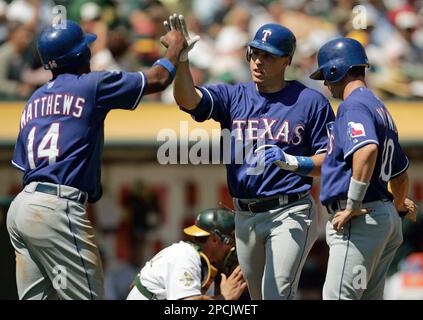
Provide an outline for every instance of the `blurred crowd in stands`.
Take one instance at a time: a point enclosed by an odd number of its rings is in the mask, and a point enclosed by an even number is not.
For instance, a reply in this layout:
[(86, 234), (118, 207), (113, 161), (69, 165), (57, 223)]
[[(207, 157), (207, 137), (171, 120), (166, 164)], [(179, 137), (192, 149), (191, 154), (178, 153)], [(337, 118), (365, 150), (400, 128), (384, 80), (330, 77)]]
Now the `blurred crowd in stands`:
[[(87, 0), (0, 0), (0, 99), (24, 99), (38, 87), (50, 79), (50, 73), (43, 70), (36, 51), (36, 40), (40, 30), (51, 23), (60, 14), (81, 23), (85, 31), (97, 34), (99, 39), (92, 45), (92, 70), (117, 70), (136, 71), (150, 65), (165, 51), (158, 40), (165, 32), (162, 22), (173, 12), (184, 13), (190, 32), (201, 35), (201, 40), (190, 54), (193, 75), (197, 83), (249, 81), (250, 77), (248, 65), (245, 60), (245, 47), (261, 24), (272, 22), (279, 23), (291, 29), (297, 37), (297, 49), (292, 65), (288, 70), (287, 79), (296, 79), (327, 94), (321, 83), (309, 80), (308, 76), (316, 64), (316, 52), (323, 43), (336, 36), (348, 36), (356, 39), (365, 45), (372, 66), (368, 78), (370, 84), (382, 98), (415, 99), (423, 97), (423, 0), (248, 0)], [(146, 99), (170, 103), (174, 102), (170, 89), (161, 94), (146, 97)]]

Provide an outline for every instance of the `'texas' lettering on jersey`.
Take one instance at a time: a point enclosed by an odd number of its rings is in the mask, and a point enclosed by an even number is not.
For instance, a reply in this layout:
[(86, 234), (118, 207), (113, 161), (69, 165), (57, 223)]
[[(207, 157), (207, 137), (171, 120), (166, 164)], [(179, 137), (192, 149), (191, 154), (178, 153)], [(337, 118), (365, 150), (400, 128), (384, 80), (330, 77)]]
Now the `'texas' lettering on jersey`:
[(76, 96), (69, 94), (50, 94), (52, 95), (43, 96), (27, 104), (21, 115), (21, 120), (20, 125), (21, 129), (27, 125), (31, 120), (36, 119), (40, 117), (44, 117), (54, 115), (60, 115), (71, 116), (77, 118), (81, 118), (82, 113), (85, 105), (85, 99), (81, 97)]
[[(302, 134), (304, 130), (304, 126), (301, 124), (292, 125), (286, 120), (280, 122), (279, 119), (259, 118), (261, 119), (236, 119), (232, 121), (232, 129), (235, 135), (236, 140), (242, 140), (245, 138), (246, 141), (262, 139), (269, 140), (277, 140), (286, 143), (290, 143), (294, 145), (299, 145), (302, 141)], [(244, 137), (244, 131), (246, 136)]]

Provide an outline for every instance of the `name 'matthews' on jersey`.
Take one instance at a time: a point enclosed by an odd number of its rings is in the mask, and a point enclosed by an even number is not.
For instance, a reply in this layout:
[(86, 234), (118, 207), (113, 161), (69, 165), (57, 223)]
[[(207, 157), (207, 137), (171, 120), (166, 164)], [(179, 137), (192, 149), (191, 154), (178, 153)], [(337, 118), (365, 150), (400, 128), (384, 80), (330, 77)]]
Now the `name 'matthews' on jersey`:
[(36, 91), (28, 101), (22, 113), (20, 121), (20, 130), (15, 147), (12, 164), (24, 172), (24, 186), (33, 181), (42, 181), (70, 186), (88, 192), (90, 201), (96, 201), (101, 195), (100, 173), (101, 165), (100, 160), (104, 142), (104, 121), (109, 111), (113, 109), (135, 109), (141, 100), (147, 83), (143, 73), (112, 72), (92, 72), (84, 75), (62, 74)]

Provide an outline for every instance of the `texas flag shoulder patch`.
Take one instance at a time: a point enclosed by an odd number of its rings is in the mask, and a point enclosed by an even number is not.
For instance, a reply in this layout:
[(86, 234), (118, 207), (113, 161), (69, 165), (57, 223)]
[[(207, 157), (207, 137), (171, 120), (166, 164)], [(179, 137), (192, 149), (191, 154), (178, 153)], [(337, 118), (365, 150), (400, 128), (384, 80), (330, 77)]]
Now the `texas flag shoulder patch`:
[(349, 122), (348, 125), (348, 134), (351, 139), (354, 138), (363, 137), (365, 136), (365, 132), (364, 127), (362, 123)]

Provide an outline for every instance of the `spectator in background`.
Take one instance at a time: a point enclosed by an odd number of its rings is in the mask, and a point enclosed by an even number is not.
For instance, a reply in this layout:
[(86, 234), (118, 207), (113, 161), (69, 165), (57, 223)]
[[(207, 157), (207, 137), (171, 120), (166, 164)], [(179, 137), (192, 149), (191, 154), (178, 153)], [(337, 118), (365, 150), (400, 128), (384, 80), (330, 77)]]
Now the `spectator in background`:
[(382, 1), (370, 1), (363, 4), (366, 10), (367, 25), (367, 29), (361, 30), (368, 32), (370, 37), (369, 42), (370, 45), (374, 45), (378, 47), (382, 46), (386, 41), (386, 40), (394, 30), (393, 26), (388, 20), (386, 16), (387, 10)]
[(91, 63), (91, 71), (119, 71), (120, 69), (112, 54), (107, 46), (108, 30), (107, 24), (101, 20), (101, 8), (96, 2), (85, 2), (80, 8), (81, 25), (85, 32), (96, 34), (98, 37), (96, 42), (91, 47), (92, 54)]
[(117, 233), (123, 218), (122, 210), (117, 201), (107, 187), (103, 187), (103, 195), (100, 200), (92, 205), (93, 209), (93, 216), (91, 220), (95, 227), (95, 233), (99, 246), (107, 257), (109, 263), (112, 263), (118, 259), (116, 245), (117, 247)]
[(159, 210), (160, 210), (158, 198), (141, 180), (135, 182), (133, 187), (123, 200), (123, 205), (127, 213), (131, 228), (130, 240), (132, 245), (132, 250), (136, 256), (133, 260), (136, 265), (140, 266), (144, 264), (145, 244), (148, 233), (153, 230), (158, 226), (159, 218)]
[[(374, 45), (369, 45), (369, 57), (370, 61), (375, 67), (373, 74), (370, 74), (370, 84), (377, 90), (377, 94), (383, 98), (398, 97), (405, 99), (415, 96), (412, 90), (411, 84), (413, 77), (417, 75), (418, 80), (418, 71), (423, 61), (422, 60), (421, 50), (416, 47), (413, 42), (412, 35), (419, 23), (415, 11), (408, 9), (399, 8), (391, 10), (387, 16), (392, 25), (391, 32), (385, 39), (380, 46)], [(410, 60), (412, 66), (410, 69)]]
[(19, 22), (13, 22), (8, 25), (8, 30), (9, 38), (4, 44), (0, 46), (0, 94), (1, 98), (13, 98), (22, 99), (29, 96), (33, 90), (33, 86), (27, 83), (23, 82), (22, 75), (26, 67), (28, 67), (25, 58), (25, 53), (33, 37), (33, 33), (30, 27)]
[(245, 60), (245, 52), (247, 43), (250, 37), (248, 33), (248, 30), (250, 15), (246, 8), (239, 6), (233, 6), (231, 10), (225, 17), (225, 26), (222, 27), (217, 35), (215, 45), (217, 57), (211, 65), (210, 70), (213, 81), (217, 81), (229, 83), (244, 82), (248, 81), (250, 78), (250, 72), (247, 64)]
[(220, 14), (220, 13), (224, 7), (223, 0), (206, 1), (202, 0), (192, 0), (192, 9), (194, 16), (198, 17), (198, 19), (202, 22), (205, 27), (211, 26), (216, 20), (216, 16)]
[(4, 0), (0, 0), (0, 45), (4, 43), (7, 39), (8, 30), (7, 29), (7, 23), (6, 14), (7, 4)]
[(214, 41), (210, 34), (208, 34), (203, 22), (197, 17), (193, 15), (188, 15), (186, 18), (186, 23), (191, 36), (197, 35), (201, 35), (201, 41), (198, 42), (190, 52), (190, 60), (191, 64), (203, 70), (208, 70), (211, 66), (216, 60), (215, 58), (217, 54)]
[(104, 276), (105, 298), (107, 300), (125, 300), (128, 292), (135, 277), (138, 271), (135, 266), (128, 263), (122, 261), (118, 261), (111, 265), (106, 265), (107, 269), (105, 269)]
[(99, 246), (100, 255), (104, 272), (104, 300), (125, 300), (134, 278), (138, 272), (139, 266), (135, 265), (133, 260), (131, 260), (132, 256), (127, 260), (123, 259), (115, 259), (111, 256), (109, 252), (102, 250), (107, 248)]
[[(404, 41), (404, 50), (400, 58), (400, 67), (403, 75), (410, 83), (412, 86), (413, 81), (423, 81), (423, 54), (422, 49), (418, 47), (413, 36), (421, 24), (416, 13), (413, 11), (404, 11), (399, 13), (395, 17), (395, 24)], [(411, 95), (423, 97), (423, 91), (415, 90), (410, 87)]]
[[(9, 3), (6, 9), (6, 17), (9, 22), (13, 21), (20, 22), (27, 25), (33, 30), (42, 29), (50, 25), (54, 15), (58, 13), (53, 11), (53, 9), (56, 4), (53, 0), (14, 0)], [(66, 2), (64, 5), (67, 6)]]
[[(50, 24), (53, 18), (53, 6), (56, 4), (50, 0), (14, 0), (4, 8), (5, 12), (5, 24), (22, 24), (32, 33), (40, 28), (44, 28)], [(28, 47), (24, 50), (22, 59), (25, 65), (19, 78), (20, 82), (25, 84), (25, 87), (32, 88), (32, 91), (51, 79), (50, 73), (43, 68), (35, 47), (35, 43), (32, 41), (33, 35), (28, 38)], [(8, 98), (21, 99), (22, 95), (12, 95)]]
[(169, 12), (165, 6), (159, 1), (151, 1), (151, 3), (143, 9), (134, 10), (129, 17), (130, 28), (134, 36), (134, 43), (132, 48), (142, 66), (147, 66), (154, 62), (158, 58), (160, 57), (162, 49), (159, 42), (157, 40), (166, 32), (161, 22), (168, 18)]
[(388, 279), (386, 283), (384, 299), (387, 300), (423, 300), (423, 252), (416, 252), (409, 255), (400, 265), (400, 270)]
[[(282, 25), (287, 27), (295, 32), (299, 44), (303, 39), (305, 39), (313, 32), (317, 30), (322, 30), (333, 31), (336, 26), (333, 22), (328, 21), (325, 17), (316, 15), (311, 15), (307, 12), (312, 9), (310, 9), (310, 3), (303, 0), (298, 1), (290, 1), (290, 6), (286, 5), (280, 14), (278, 21)], [(334, 16), (330, 15), (331, 18), (339, 18), (335, 14)]]
[(330, 93), (323, 83), (310, 79), (308, 75), (314, 71), (317, 58), (317, 54), (318, 50), (323, 44), (337, 36), (337, 33), (321, 30), (315, 30), (308, 35), (302, 42), (298, 44), (297, 56), (294, 56), (293, 63), (294, 68), (287, 73), (287, 76), (291, 79), (296, 79), (308, 87), (312, 88), (325, 93), (326, 97), (330, 95)]
[(131, 72), (135, 72), (140, 69), (140, 65), (135, 56), (131, 48), (131, 44), (129, 31), (123, 26), (117, 26), (109, 31), (107, 39), (107, 45), (108, 49), (112, 55), (119, 69), (126, 70)]
[[(365, 1), (345, 0), (316, 0), (312, 1), (298, 0), (216, 0), (212, 1), (198, 0), (185, 1), (179, 0), (72, 0), (0, 0), (0, 46), (8, 37), (6, 24), (14, 20), (30, 26), (33, 32), (42, 26), (51, 23), (54, 5), (65, 5), (68, 17), (82, 22), (85, 30), (99, 34), (99, 41), (93, 46), (93, 70), (137, 70), (151, 65), (163, 52), (158, 40), (165, 33), (161, 22), (169, 16), (169, 8), (185, 14), (190, 31), (201, 36), (201, 40), (192, 51), (190, 58), (195, 73), (202, 83), (244, 81), (247, 66), (242, 50), (245, 35), (250, 39), (258, 27), (267, 23), (279, 23), (291, 29), (297, 36), (299, 47), (310, 42), (321, 33), (351, 37), (361, 42), (366, 48), (372, 67), (369, 73), (369, 83), (382, 98), (395, 98), (410, 99), (423, 96), (423, 1), (401, 0), (369, 0)], [(303, 57), (299, 49), (297, 59), (293, 63), (288, 77), (306, 74), (310, 63), (315, 57), (311, 49), (306, 47)], [(358, 12), (352, 9), (357, 5), (362, 5), (366, 10), (367, 25), (365, 29), (355, 29), (352, 23)], [(42, 70), (25, 73), (23, 82), (36, 86), (44, 81)], [(174, 103), (169, 90), (163, 93), (149, 96), (148, 100)], [(36, 56), (35, 51), (29, 56)]]
[(40, 1), (32, 0), (14, 0), (7, 6), (6, 16), (8, 21), (19, 22), (26, 25), (33, 30), (36, 29), (38, 23), (39, 13)]

